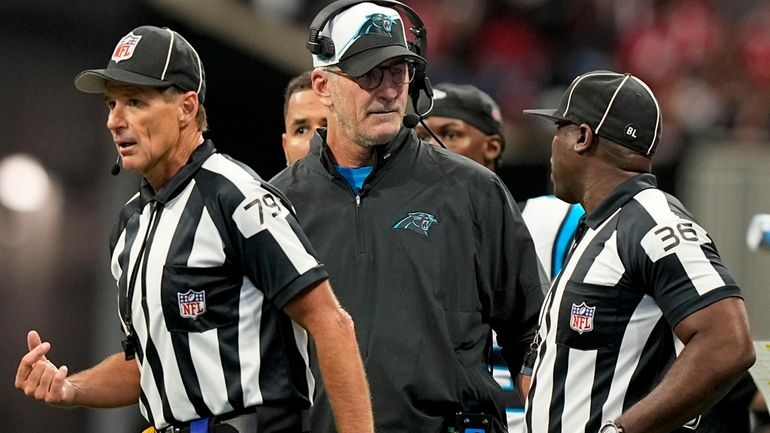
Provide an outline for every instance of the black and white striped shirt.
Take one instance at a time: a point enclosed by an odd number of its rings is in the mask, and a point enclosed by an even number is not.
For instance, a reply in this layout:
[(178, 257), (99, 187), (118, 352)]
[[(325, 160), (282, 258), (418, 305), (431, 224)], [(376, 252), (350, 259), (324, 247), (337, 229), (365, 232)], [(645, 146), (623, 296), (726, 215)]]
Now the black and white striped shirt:
[[(520, 211), (534, 243), (537, 255), (540, 261), (550, 278), (555, 278), (562, 267), (580, 219), (584, 212), (580, 204), (569, 204), (550, 194), (532, 198), (518, 204)], [(508, 428), (509, 432), (521, 432), (524, 421), (524, 404), (518, 396), (514, 387), (514, 381), (501, 355), (501, 348), (495, 344), (493, 348), (493, 373), (496, 380), (501, 386), (504, 392)]]
[[(111, 267), (119, 288), (119, 306), (124, 329), (133, 328), (138, 341), (136, 357), (141, 374), (140, 408), (143, 414), (156, 428), (273, 402), (309, 407), (314, 384), (308, 367), (307, 334), (280, 309), (301, 291), (326, 277), (326, 272), (315, 258), (307, 240), (278, 192), (242, 164), (216, 152), (208, 140), (193, 153), (189, 163), (155, 194), (145, 179), (141, 191), (124, 206), (111, 240)], [(130, 292), (131, 309), (128, 316), (126, 300)]]
[(654, 176), (644, 173), (626, 181), (586, 217), (583, 234), (578, 229), (578, 240), (562, 271), (552, 285), (543, 307), (538, 335), (539, 343), (532, 386), (528, 399), (525, 418), (527, 433), (597, 432), (603, 421), (615, 419), (654, 388), (683, 347), (671, 329), (685, 317), (723, 298), (741, 295), (737, 285), (723, 265), (713, 242), (677, 199), (657, 189)]

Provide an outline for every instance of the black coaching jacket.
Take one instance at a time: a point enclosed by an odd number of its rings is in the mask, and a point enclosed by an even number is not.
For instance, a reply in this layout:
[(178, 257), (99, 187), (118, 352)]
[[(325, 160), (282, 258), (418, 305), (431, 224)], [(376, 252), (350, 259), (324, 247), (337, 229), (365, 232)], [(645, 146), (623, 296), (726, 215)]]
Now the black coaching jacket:
[[(524, 354), (532, 338), (548, 281), (537, 259), (532, 239), (508, 190), (494, 173), (470, 160), (419, 140), (413, 131), (404, 127), (390, 143), (375, 147), (375, 166), (357, 195), (334, 167), (332, 157), (325, 142), (326, 129), (319, 129), (312, 141), (310, 154), (270, 180), (284, 192), (296, 209), (300, 223), (327, 269), (335, 294), (354, 320), (357, 337), (372, 393), (376, 430), (381, 433), (442, 431), (448, 419), (459, 410), (493, 413), (497, 432), (506, 425), (502, 390), (490, 374), (491, 330), (495, 330), (505, 358), (514, 376), (519, 372)], [(311, 416), (313, 433), (335, 431), (326, 395), (319, 384)]]

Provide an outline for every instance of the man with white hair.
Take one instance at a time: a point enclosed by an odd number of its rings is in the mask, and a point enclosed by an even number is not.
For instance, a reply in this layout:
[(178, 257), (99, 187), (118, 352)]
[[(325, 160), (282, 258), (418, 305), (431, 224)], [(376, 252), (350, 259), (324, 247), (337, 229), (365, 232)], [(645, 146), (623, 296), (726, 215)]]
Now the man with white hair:
[[(503, 392), (490, 373), (491, 331), (496, 330), (503, 354), (523, 393), (527, 389), (525, 375), (519, 374), (548, 281), (538, 261), (531, 238), (508, 190), (494, 173), (468, 159), (420, 140), (404, 123), (409, 86), (423, 86), (424, 51), (416, 52), (409, 49), (400, 15), (390, 5), (406, 13), (419, 34), (418, 16), (396, 1), (331, 4), (324, 11), (334, 10), (326, 22), (320, 13), (320, 39), (311, 33), (310, 47), (314, 50), (313, 89), (329, 110), (328, 127), (317, 129), (308, 155), (277, 175), (271, 182), (285, 192), (297, 210), (299, 220), (328, 269), (341, 303), (355, 320), (357, 337), (371, 389), (376, 430), (381, 433), (423, 432), (438, 433), (460, 428), (499, 433), (506, 431)], [(321, 386), (310, 415), (313, 431), (323, 433), (334, 431), (324, 390)]]

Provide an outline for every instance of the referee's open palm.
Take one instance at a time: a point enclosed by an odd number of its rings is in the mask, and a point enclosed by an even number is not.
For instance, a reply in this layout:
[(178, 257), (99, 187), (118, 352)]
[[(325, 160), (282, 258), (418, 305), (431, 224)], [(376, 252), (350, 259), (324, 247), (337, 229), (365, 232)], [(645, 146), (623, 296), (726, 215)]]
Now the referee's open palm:
[(57, 367), (47, 359), (46, 354), (51, 350), (51, 343), (42, 341), (38, 333), (33, 330), (28, 333), (27, 338), (29, 352), (22, 358), (18, 368), (15, 383), (16, 388), (23, 391), (26, 395), (53, 405), (68, 405), (72, 402), (75, 390), (70, 382), (66, 379), (69, 369), (65, 366)]

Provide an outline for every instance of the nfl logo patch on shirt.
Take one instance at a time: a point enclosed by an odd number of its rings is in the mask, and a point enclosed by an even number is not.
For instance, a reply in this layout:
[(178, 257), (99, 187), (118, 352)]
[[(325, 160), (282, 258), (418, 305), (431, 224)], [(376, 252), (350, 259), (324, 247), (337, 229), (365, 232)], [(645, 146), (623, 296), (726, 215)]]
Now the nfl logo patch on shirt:
[(190, 289), (187, 293), (178, 293), (178, 299), (179, 309), (181, 317), (186, 318), (195, 319), (206, 311), (206, 304), (205, 291), (201, 291), (197, 292)]
[(139, 42), (142, 37), (141, 35), (135, 35), (131, 32), (119, 41), (115, 48), (111, 59), (117, 63), (121, 61), (130, 59), (133, 55), (135, 49)]
[(570, 321), (570, 327), (574, 330), (581, 334), (585, 332), (589, 332), (593, 330), (593, 320), (596, 307), (589, 307), (584, 301), (579, 305), (572, 303)]

